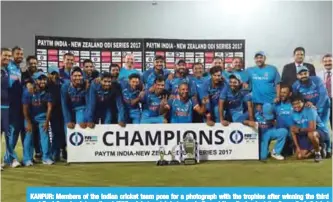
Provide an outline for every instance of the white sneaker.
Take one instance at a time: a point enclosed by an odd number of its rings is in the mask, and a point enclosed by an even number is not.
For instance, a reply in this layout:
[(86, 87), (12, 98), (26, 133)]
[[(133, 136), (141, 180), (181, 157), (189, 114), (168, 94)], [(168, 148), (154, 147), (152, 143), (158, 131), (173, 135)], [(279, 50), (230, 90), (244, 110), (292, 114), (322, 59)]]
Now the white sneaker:
[(54, 163), (55, 162), (49, 159), (45, 161), (43, 161), (44, 166), (45, 165), (53, 165)]
[(29, 167), (29, 166), (33, 166), (33, 162), (31, 161), (27, 161), (24, 165), (24, 166)]
[(274, 153), (275, 152), (272, 152), (271, 157), (277, 160), (284, 160), (284, 157), (282, 155)]
[(17, 160), (13, 160), (12, 164), (11, 165), (12, 168), (16, 168), (21, 166), (21, 165)]

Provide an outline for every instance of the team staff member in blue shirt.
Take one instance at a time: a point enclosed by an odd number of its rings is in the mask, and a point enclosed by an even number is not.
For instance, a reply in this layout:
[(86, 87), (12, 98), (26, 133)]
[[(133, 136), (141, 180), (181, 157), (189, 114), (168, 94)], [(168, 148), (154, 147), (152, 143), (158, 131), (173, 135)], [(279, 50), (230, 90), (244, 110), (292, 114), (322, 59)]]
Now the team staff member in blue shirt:
[(125, 58), (125, 64), (120, 70), (119, 76), (119, 80), (123, 80), (127, 81), (130, 75), (133, 74), (137, 74), (141, 76), (141, 72), (140, 72), (136, 69), (134, 69), (134, 59), (133, 55), (126, 55)]
[[(111, 124), (112, 120), (112, 114), (117, 112), (118, 116), (118, 124), (123, 127), (125, 127), (125, 118), (124, 109), (122, 101), (121, 90), (116, 88), (117, 87), (113, 81), (112, 83), (111, 73), (107, 72), (103, 72), (100, 77), (100, 83), (92, 82), (89, 92), (89, 101), (87, 104), (88, 127), (94, 128), (94, 125), (99, 123), (100, 120), (102, 124)], [(117, 109), (112, 109), (112, 102), (116, 102)]]
[[(311, 76), (310, 78), (308, 68), (304, 66), (299, 66), (301, 67), (297, 67), (297, 78), (298, 80), (294, 83), (292, 87), (294, 93), (301, 93), (304, 97), (307, 106), (315, 106), (315, 107), (320, 118), (323, 123), (326, 124), (329, 122), (330, 110), (330, 99), (329, 99), (327, 91), (324, 85), (322, 80), (318, 77), (316, 76)], [(326, 143), (327, 148), (326, 148), (328, 153), (331, 153), (331, 142), (330, 138), (329, 138)]]
[(52, 112), (51, 119), (50, 123), (51, 123), (52, 136), (51, 155), (54, 161), (59, 161), (60, 159), (60, 153), (63, 160), (67, 160), (66, 142), (65, 131), (64, 124), (65, 126), (63, 115), (61, 104), (61, 89), (62, 81), (60, 80), (58, 67), (52, 66), (48, 68), (48, 77), (49, 79), (47, 84), (48, 88), (48, 92), (50, 92), (52, 99)]
[(152, 92), (148, 91), (150, 90), (145, 90), (145, 93), (141, 101), (143, 105), (143, 109), (142, 113), (141, 122), (143, 124), (163, 123), (167, 123), (167, 120), (165, 114), (161, 114), (161, 110), (162, 111), (160, 107), (162, 99), (167, 99), (168, 94), (165, 94), (166, 90), (165, 89), (165, 80), (163, 76), (159, 76), (155, 78), (153, 89), (155, 90)]
[[(167, 103), (163, 102), (161, 105), (163, 106), (163, 113), (165, 110), (169, 111), (170, 119), (170, 123), (192, 123), (193, 113), (193, 111), (195, 111), (199, 114), (204, 115), (206, 112), (206, 107), (205, 107), (208, 102), (208, 98), (207, 97), (202, 100), (202, 104), (201, 106), (199, 105), (196, 97), (190, 97), (189, 94), (189, 88), (187, 83), (183, 83), (179, 85), (179, 89), (178, 96), (169, 99)], [(212, 121), (211, 121), (210, 117), (207, 117), (207, 123), (208, 125), (212, 125)]]
[(154, 84), (155, 80), (158, 76), (162, 76), (165, 80), (167, 79), (170, 73), (170, 71), (164, 68), (165, 61), (163, 56), (157, 55), (155, 58), (154, 63), (154, 67), (151, 69), (146, 70), (143, 74), (142, 78), (144, 85), (145, 83), (145, 88), (149, 90), (150, 92), (154, 92), (154, 88), (152, 87), (156, 86)]
[[(1, 135), (3, 132), (5, 136), (6, 154), (10, 154), (14, 152), (12, 151), (8, 151), (10, 148), (9, 141), (8, 143), (9, 137), (9, 102), (10, 104), (8, 88), (9, 90), (9, 76), (7, 67), (9, 63), (11, 56), (11, 50), (7, 48), (1, 48)], [(3, 170), (3, 166), (1, 164), (1, 170)]]
[(20, 65), (24, 57), (23, 53), (23, 49), (19, 47), (14, 47), (12, 50), (13, 60), (9, 63), (7, 67), (9, 75), (9, 96), (10, 100), (9, 111), (9, 140), (10, 148), (9, 152), (14, 152), (8, 155), (6, 152), (4, 162), (7, 164), (11, 164), (12, 167), (19, 167), (20, 163), (18, 162), (18, 158), (15, 152), (15, 148), (18, 140), (19, 135), (21, 132), (21, 139), (23, 143), (25, 131), (24, 133), (22, 106), (22, 93), (21, 72)]
[(187, 83), (189, 86), (189, 95), (190, 97), (195, 96), (197, 96), (197, 91), (196, 86), (194, 82), (188, 74), (188, 72), (186, 68), (186, 64), (185, 60), (179, 60), (177, 63), (175, 73), (173, 79), (168, 79), (166, 82), (166, 87), (164, 88), (170, 92), (172, 97), (177, 96), (178, 94), (178, 89), (179, 85), (183, 83)]
[(140, 75), (138, 74), (131, 74), (126, 82), (124, 79), (121, 83), (122, 87), (122, 91), (125, 109), (126, 119), (127, 119), (127, 123), (139, 124), (140, 123), (141, 115), (140, 106), (139, 104), (144, 95), (144, 89), (140, 79)]
[(75, 58), (73, 54), (71, 53), (65, 53), (63, 57), (63, 59), (64, 67), (59, 69), (60, 79), (62, 79), (64, 83), (64, 81), (70, 81), (71, 76), (70, 74), (72, 67), (73, 69), (74, 62), (74, 58)]
[(247, 74), (249, 77), (249, 82), (252, 89), (252, 100), (255, 105), (261, 105), (265, 103), (274, 103), (274, 101), (279, 101), (280, 85), (280, 75), (276, 67), (271, 65), (265, 64), (266, 56), (264, 52), (260, 51), (255, 54), (255, 58), (256, 66), (251, 68), (247, 69)]
[(221, 74), (220, 67), (217, 66), (210, 68), (210, 72), (211, 78), (205, 81), (201, 90), (202, 90), (202, 97), (208, 97), (209, 101), (206, 107), (208, 114), (208, 116), (212, 117), (213, 122), (220, 122), (219, 109), (219, 99), (220, 95), (224, 88), (226, 88), (228, 84), (225, 81)]
[(325, 146), (325, 142), (329, 137), (329, 131), (319, 117), (316, 110), (310, 107), (305, 107), (305, 102), (304, 98), (302, 94), (296, 93), (291, 97), (291, 101), (294, 111), (292, 115), (293, 123), (290, 129), (294, 142), (296, 149), (297, 158), (300, 159), (309, 158), (312, 153), (312, 149), (314, 149), (315, 161), (316, 163), (322, 160), (321, 148), (324, 158), (326, 153)]
[(220, 121), (222, 125), (227, 126), (229, 125), (229, 121), (226, 118), (225, 114), (231, 117), (231, 121), (234, 122), (242, 123), (246, 120), (254, 121), (253, 112), (253, 108), (250, 95), (248, 91), (242, 89), (242, 81), (240, 75), (236, 74), (232, 74), (229, 78), (229, 86), (225, 87), (221, 92), (219, 99), (219, 111)]
[[(26, 133), (25, 138), (23, 144), (23, 164), (26, 166), (33, 166), (33, 154), (34, 150), (33, 145), (33, 135), (40, 135), (40, 143), (42, 151), (42, 158), (43, 164), (51, 165), (54, 163), (51, 159), (50, 141), (48, 132), (50, 119), (51, 119), (52, 103), (52, 99), (50, 93), (46, 91), (47, 79), (47, 75), (41, 72), (36, 72), (32, 77), (35, 82), (34, 86), (33, 93), (29, 92), (26, 88), (22, 97), (23, 110)], [(33, 134), (33, 131), (38, 131), (38, 134)], [(32, 129), (36, 128), (37, 130)]]
[(68, 129), (75, 129), (75, 124), (79, 124), (81, 128), (86, 128), (86, 104), (88, 99), (87, 90), (83, 78), (83, 73), (80, 67), (74, 67), (71, 71), (71, 82), (66, 82), (62, 85), (61, 90), (61, 98), (62, 110), (64, 118), (64, 121)]

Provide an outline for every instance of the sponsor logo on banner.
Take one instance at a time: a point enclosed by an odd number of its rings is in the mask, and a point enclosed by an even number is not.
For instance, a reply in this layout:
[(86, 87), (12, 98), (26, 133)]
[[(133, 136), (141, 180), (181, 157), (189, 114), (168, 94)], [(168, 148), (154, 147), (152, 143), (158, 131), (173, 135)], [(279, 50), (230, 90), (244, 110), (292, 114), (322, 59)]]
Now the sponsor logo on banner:
[(100, 57), (91, 57), (91, 60), (94, 62), (100, 62)]
[(215, 52), (215, 56), (218, 57), (222, 57), (223, 58), (224, 57), (224, 53), (222, 52)]
[(111, 62), (111, 58), (109, 56), (105, 57), (102, 56), (102, 62)]
[(253, 142), (257, 140), (258, 138), (258, 134), (254, 133), (246, 133), (248, 134), (244, 134), (244, 140), (247, 142)]
[(188, 58), (194, 57), (194, 52), (186, 52), (185, 55), (185, 57), (190, 57)]
[(203, 65), (204, 61), (204, 58), (195, 58), (195, 62), (198, 63), (202, 63)]
[[(211, 63), (206, 63), (205, 66), (206, 69), (210, 69), (212, 66), (212, 64)], [(205, 61), (207, 62), (207, 60)]]
[[(58, 54), (58, 50), (53, 49), (49, 49), (48, 51), (48, 55), (53, 55), (57, 56)], [(37, 53), (38, 55), (38, 50)]]
[(47, 65), (47, 62), (45, 61), (39, 61), (39, 66), (44, 67), (48, 66)]
[(225, 63), (225, 68), (232, 68), (232, 63)]
[(94, 65), (96, 69), (100, 69), (101, 67), (101, 63), (94, 63)]
[(80, 56), (79, 51), (70, 50), (69, 52), (70, 52), (75, 56), (79, 56), (79, 54)]
[(205, 55), (205, 57), (209, 57), (213, 58), (214, 57), (214, 53), (212, 52), (206, 52)]
[(206, 61), (204, 62), (208, 63), (212, 63), (213, 62), (213, 58), (206, 58)]
[(47, 50), (45, 49), (37, 49), (37, 55), (47, 55)]
[(227, 57), (229, 58), (225, 58), (225, 63), (232, 63), (233, 59), (234, 58)]
[(58, 61), (58, 56), (53, 55), (49, 55), (48, 57), (48, 61)]
[(186, 63), (194, 63), (194, 58), (186, 58), (185, 62), (186, 60)]
[(89, 57), (90, 56), (90, 52), (88, 51), (80, 51), (80, 56), (83, 57), (81, 56)]
[(173, 69), (175, 66), (174, 62), (172, 63), (166, 63), (166, 68)]
[[(47, 67), (41, 67), (40, 69), (44, 70), (43, 71), (43, 72), (47, 72)], [(51, 140), (50, 139), (50, 141), (51, 141)]]
[(119, 51), (115, 52), (112, 52), (112, 57), (121, 57), (121, 52)]
[(148, 51), (146, 52), (145, 53), (146, 56), (150, 56), (154, 57), (155, 56), (155, 52)]
[(235, 52), (234, 55), (236, 57), (243, 57), (243, 52)]
[(112, 57), (112, 62), (115, 63), (121, 63), (121, 57)]
[(42, 61), (47, 60), (47, 56), (45, 55), (37, 55), (37, 59), (38, 61)]
[(134, 68), (139, 69), (143, 68), (142, 67), (142, 64), (140, 63), (134, 63)]
[(134, 57), (134, 62), (141, 63), (142, 62), (142, 58), (140, 57)]
[(74, 63), (74, 66), (80, 66), (80, 64), (81, 63), (78, 62)]
[(99, 57), (100, 55), (100, 51), (91, 51), (91, 56), (93, 57), (98, 56)]
[(149, 63), (153, 62), (154, 61), (154, 57), (146, 57), (146, 62)]
[(196, 52), (195, 55), (195, 57), (199, 57), (200, 58), (204, 57), (204, 53), (202, 52)]
[(102, 67), (103, 69), (107, 69), (108, 70), (111, 64), (112, 63), (102, 63)]
[(143, 52), (133, 52), (133, 56), (136, 57), (140, 57), (141, 59), (142, 53)]
[(175, 59), (173, 58), (166, 58), (166, 63), (175, 63)]
[(233, 57), (234, 53), (233, 55), (233, 52), (226, 52), (225, 54), (224, 52), (224, 56), (225, 58), (229, 57)]
[(123, 58), (124, 57), (127, 55), (132, 55), (132, 52), (128, 51), (123, 51), (122, 54)]
[(90, 59), (90, 57), (80, 57), (80, 62), (82, 62), (87, 59)]
[(68, 50), (59, 50), (59, 55), (63, 56), (64, 54), (68, 53)]
[(75, 62), (79, 62), (80, 61), (80, 57), (76, 56), (75, 55), (74, 60)]
[[(258, 135), (252, 135), (257, 134), (254, 129), (238, 123), (233, 123), (226, 127), (216, 126), (210, 127), (203, 124), (191, 124), (191, 128), (188, 124), (177, 124), (176, 128), (174, 124), (142, 124), (138, 125), (132, 124), (128, 124), (124, 129), (117, 125), (98, 125), (92, 130), (83, 129), (77, 126), (75, 129), (67, 129), (67, 133), (68, 148), (68, 162), (134, 162), (147, 161), (156, 162), (159, 158), (159, 147), (165, 147), (165, 160), (171, 160), (171, 154), (174, 149), (177, 159), (180, 159), (181, 151), (177, 146), (187, 134), (191, 134), (198, 143), (200, 158), (202, 160), (259, 160), (259, 146)], [(246, 139), (250, 137), (246, 134), (251, 134), (252, 140), (247, 142)]]
[(109, 51), (102, 51), (101, 56), (104, 57), (110, 57), (111, 56), (111, 52)]
[(184, 58), (185, 56), (184, 52), (175, 52), (175, 57), (180, 58)]
[(48, 66), (56, 66), (57, 67), (58, 66), (58, 62), (48, 62)]
[(161, 51), (156, 51), (156, 55), (163, 56), (164, 57), (165, 56), (165, 52)]
[(152, 63), (146, 63), (146, 68), (149, 69), (154, 67), (154, 64)]
[(175, 53), (173, 52), (166, 52), (166, 57), (174, 57), (175, 55)]

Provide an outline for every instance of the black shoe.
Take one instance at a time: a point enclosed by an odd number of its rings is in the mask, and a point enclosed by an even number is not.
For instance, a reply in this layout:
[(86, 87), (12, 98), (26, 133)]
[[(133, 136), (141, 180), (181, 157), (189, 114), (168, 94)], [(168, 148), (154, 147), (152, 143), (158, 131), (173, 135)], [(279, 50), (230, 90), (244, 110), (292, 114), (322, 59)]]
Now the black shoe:
[(42, 154), (40, 153), (36, 153), (33, 160), (34, 163), (39, 162), (40, 162), (42, 158)]
[(326, 157), (327, 159), (328, 157), (328, 159), (332, 157), (332, 153), (331, 152), (327, 152)]
[(61, 155), (64, 160), (67, 160), (67, 151), (68, 150), (64, 149), (61, 151)]

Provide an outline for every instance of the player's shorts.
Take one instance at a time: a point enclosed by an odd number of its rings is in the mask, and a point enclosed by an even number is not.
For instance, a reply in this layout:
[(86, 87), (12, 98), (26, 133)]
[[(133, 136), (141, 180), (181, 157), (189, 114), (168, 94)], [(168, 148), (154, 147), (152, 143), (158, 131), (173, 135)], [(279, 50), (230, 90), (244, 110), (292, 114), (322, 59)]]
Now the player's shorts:
[[(306, 150), (311, 151), (313, 148), (313, 146), (309, 138), (308, 137), (307, 132), (301, 132), (301, 133), (296, 135), (300, 149), (302, 150)], [(320, 130), (317, 130), (318, 134), (319, 132), (320, 139), (319, 137), (320, 142), (323, 142), (327, 135), (327, 134)]]

